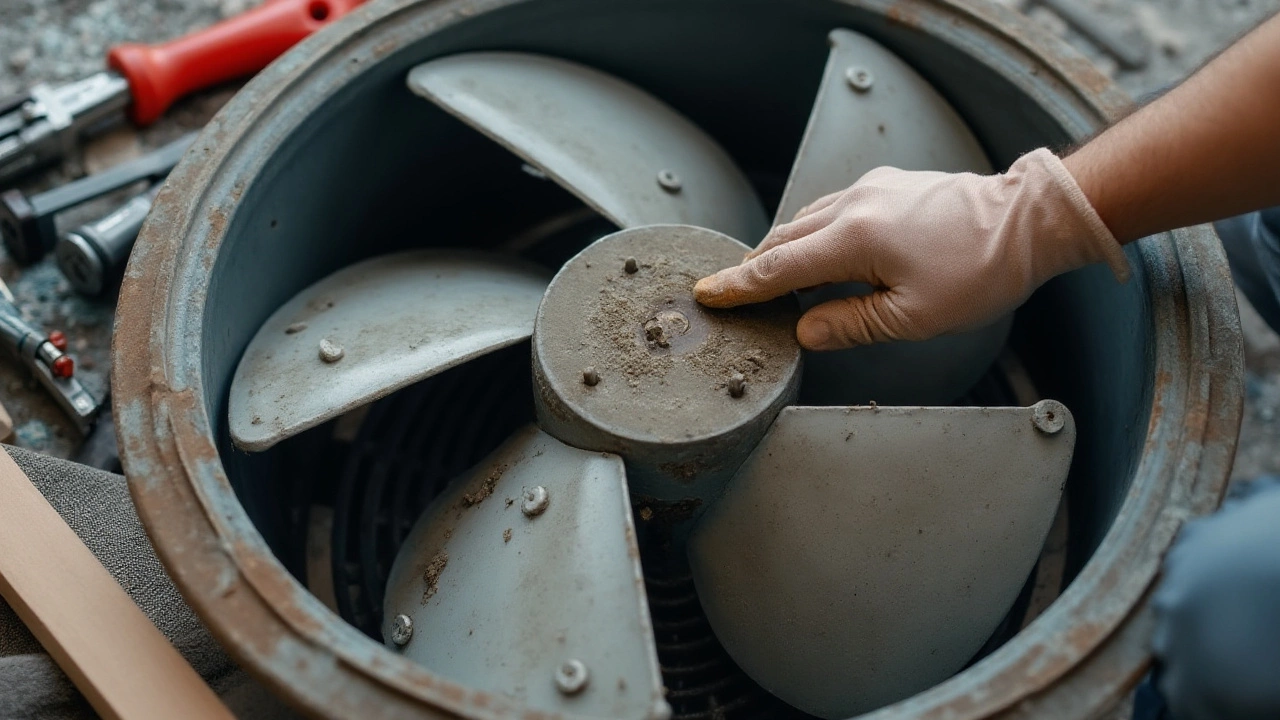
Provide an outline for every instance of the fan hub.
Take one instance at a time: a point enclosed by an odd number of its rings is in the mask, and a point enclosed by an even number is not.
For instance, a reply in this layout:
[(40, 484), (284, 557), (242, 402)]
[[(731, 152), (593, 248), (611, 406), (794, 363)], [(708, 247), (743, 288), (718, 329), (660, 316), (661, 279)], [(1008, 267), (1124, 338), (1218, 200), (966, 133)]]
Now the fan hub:
[(800, 351), (793, 334), (799, 310), (792, 296), (752, 307), (726, 311), (703, 308), (694, 301), (691, 288), (698, 279), (740, 261), (748, 247), (720, 233), (698, 227), (671, 225), (627, 229), (603, 238), (568, 262), (548, 287), (535, 326), (533, 348), (538, 414), (543, 427), (563, 441), (584, 449), (614, 452), (626, 459), (632, 491), (668, 503), (698, 501), (713, 495), (763, 434), (780, 409), (794, 400), (799, 380)]

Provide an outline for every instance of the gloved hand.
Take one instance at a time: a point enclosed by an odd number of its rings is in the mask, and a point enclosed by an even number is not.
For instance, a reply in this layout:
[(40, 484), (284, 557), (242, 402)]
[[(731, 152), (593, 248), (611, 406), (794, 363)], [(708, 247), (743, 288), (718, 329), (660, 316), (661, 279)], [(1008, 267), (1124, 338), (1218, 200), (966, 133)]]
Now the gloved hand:
[(1123, 251), (1062, 162), (1046, 148), (1022, 156), (1001, 176), (906, 171), (885, 167), (870, 171), (849, 189), (826, 196), (801, 210), (792, 222), (775, 227), (742, 264), (698, 281), (694, 297), (705, 306), (723, 308), (768, 300), (794, 290), (845, 281), (865, 282), (878, 289), (873, 294), (830, 301), (809, 310), (801, 319), (796, 332), (800, 345), (813, 350), (827, 350), (889, 340), (921, 340), (983, 326), (1024, 302), (1037, 287), (1059, 273), (1105, 260), (1122, 283), (1130, 272)]

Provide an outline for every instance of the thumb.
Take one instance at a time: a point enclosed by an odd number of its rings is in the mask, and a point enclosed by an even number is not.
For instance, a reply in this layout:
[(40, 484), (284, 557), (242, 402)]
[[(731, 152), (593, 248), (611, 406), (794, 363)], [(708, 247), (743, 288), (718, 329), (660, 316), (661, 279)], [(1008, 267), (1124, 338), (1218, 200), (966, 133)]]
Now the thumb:
[(811, 350), (833, 350), (886, 341), (906, 339), (910, 336), (909, 327), (892, 291), (877, 291), (869, 295), (849, 297), (826, 302), (812, 308), (802, 316), (797, 326), (797, 338), (802, 347)]

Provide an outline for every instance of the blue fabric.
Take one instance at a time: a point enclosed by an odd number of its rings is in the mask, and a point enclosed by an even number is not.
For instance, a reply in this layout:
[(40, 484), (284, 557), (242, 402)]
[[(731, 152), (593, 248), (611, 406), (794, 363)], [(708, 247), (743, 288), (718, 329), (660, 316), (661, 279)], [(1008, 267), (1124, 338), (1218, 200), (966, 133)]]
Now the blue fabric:
[[(1165, 561), (1163, 578), (1153, 600), (1157, 621), (1152, 646), (1158, 665), (1155, 683), (1173, 720), (1277, 720), (1280, 716), (1280, 478), (1270, 477), (1243, 484), (1218, 513), (1188, 522)], [(1153, 712), (1149, 704), (1142, 711)]]
[(1213, 224), (1223, 244), (1236, 285), (1273, 330), (1280, 332), (1280, 207), (1226, 219)]

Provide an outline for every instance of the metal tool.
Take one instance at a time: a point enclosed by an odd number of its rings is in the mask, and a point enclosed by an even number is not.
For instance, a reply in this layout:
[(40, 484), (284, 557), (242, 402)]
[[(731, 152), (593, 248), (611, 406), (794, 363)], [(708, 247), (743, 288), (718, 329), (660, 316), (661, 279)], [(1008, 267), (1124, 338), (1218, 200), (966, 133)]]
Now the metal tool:
[(130, 119), (140, 126), (155, 122), (175, 100), (193, 91), (257, 72), (301, 39), (359, 5), (364, 0), (270, 0), (261, 6), (212, 26), (161, 45), (125, 44), (111, 48), (106, 61), (110, 69), (62, 86), (37, 85), (25, 94), (0, 100), (0, 186), (9, 183), (22, 174), (59, 160), (80, 138), (109, 123), (119, 110), (127, 108)]
[(195, 137), (195, 133), (189, 133), (157, 150), (104, 171), (72, 182), (57, 188), (29, 197), (17, 189), (0, 193), (0, 236), (11, 257), (21, 265), (37, 261), (54, 248), (57, 242), (55, 215), (108, 193), (141, 181), (156, 181), (165, 177), (176, 164)]
[(90, 297), (98, 297), (114, 286), (122, 276), (135, 240), (156, 196), (164, 184), (157, 183), (98, 220), (85, 224), (60, 236), (55, 247), (55, 257), (59, 268), (75, 290)]
[(24, 319), (7, 286), (0, 280), (0, 343), (12, 350), (30, 369), (82, 432), (88, 432), (102, 404), (88, 392), (74, 376), (75, 364), (71, 356), (66, 354), (67, 338), (61, 331), (45, 332), (32, 326)]

